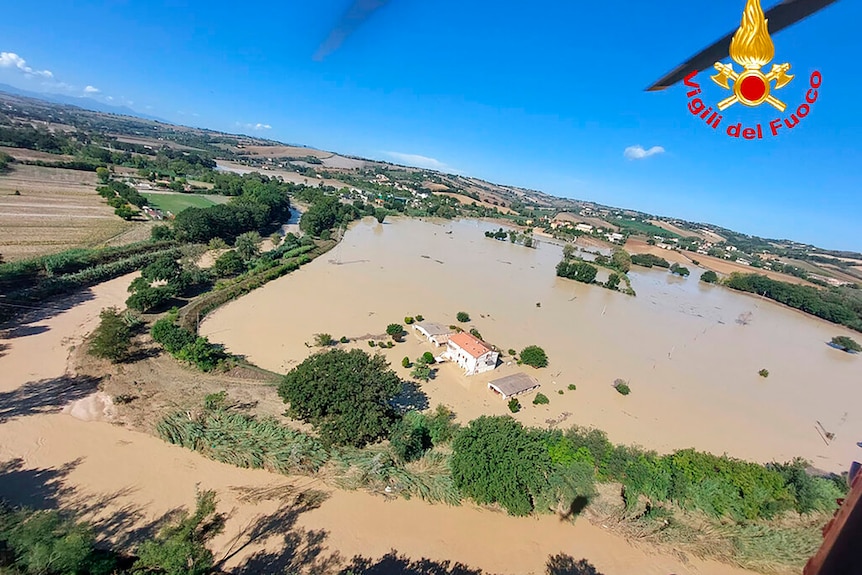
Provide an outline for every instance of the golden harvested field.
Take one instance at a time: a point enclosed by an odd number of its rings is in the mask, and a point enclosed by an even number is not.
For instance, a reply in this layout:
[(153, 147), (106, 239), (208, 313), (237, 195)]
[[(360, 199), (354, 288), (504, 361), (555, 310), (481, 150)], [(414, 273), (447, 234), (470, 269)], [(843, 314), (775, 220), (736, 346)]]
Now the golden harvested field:
[[(95, 191), (96, 175), (90, 172), (22, 165), (16, 165), (12, 172), (0, 177), (0, 253), (7, 262), (57, 252), (76, 247), (89, 247), (101, 245), (137, 227), (148, 227), (142, 222), (126, 222), (115, 215), (113, 211)], [(15, 195), (16, 189), (21, 195)]]
[(74, 160), (75, 156), (67, 155), (55, 154), (26, 149), (0, 146), (0, 152), (4, 152), (17, 160), (39, 160), (52, 162), (67, 161)]
[(334, 155), (332, 152), (327, 152), (309, 148), (290, 146), (246, 146), (242, 149), (252, 156), (265, 157), (302, 157), (313, 156), (321, 159), (330, 157)]
[(677, 234), (682, 237), (696, 237), (704, 241), (715, 242), (724, 241), (724, 238), (714, 233), (698, 232), (692, 230), (684, 229), (667, 222), (659, 220), (650, 220), (649, 223), (673, 233)]
[(457, 199), (462, 204), (470, 205), (476, 203), (491, 209), (495, 208), (503, 214), (515, 213), (510, 209), (502, 206), (498, 206), (486, 201), (478, 201), (468, 196), (461, 194), (450, 192), (434, 192), (435, 194), (449, 196)]

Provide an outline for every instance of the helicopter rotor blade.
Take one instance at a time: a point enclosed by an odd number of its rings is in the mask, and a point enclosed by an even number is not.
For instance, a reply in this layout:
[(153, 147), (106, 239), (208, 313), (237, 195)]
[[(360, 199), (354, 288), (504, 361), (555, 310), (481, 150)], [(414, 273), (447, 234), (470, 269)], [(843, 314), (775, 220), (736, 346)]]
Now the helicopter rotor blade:
[[(727, 35), (688, 60), (650, 86), (646, 91), (661, 91), (674, 85), (686, 77), (690, 72), (711, 68), (713, 64), (728, 57), (731, 39), (737, 30), (734, 30)], [(786, 28), (797, 23), (837, 1), (838, 0), (785, 0), (765, 12), (765, 17), (768, 21), (768, 28), (771, 36)]]

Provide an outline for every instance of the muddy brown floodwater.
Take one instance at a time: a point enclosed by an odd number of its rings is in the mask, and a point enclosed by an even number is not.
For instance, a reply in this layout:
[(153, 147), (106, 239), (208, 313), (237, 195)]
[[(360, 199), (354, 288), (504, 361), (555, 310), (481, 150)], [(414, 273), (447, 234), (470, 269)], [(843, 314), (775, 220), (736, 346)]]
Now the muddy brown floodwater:
[[(702, 270), (691, 266), (692, 276), (682, 279), (663, 270), (634, 267), (630, 275), (636, 298), (554, 276), (562, 248), (545, 242), (532, 249), (483, 237), (495, 224), (474, 220), (444, 222), (392, 219), (381, 225), (369, 217), (350, 228), (339, 247), (301, 269), (221, 308), (202, 323), (201, 332), (265, 368), (284, 372), (313, 352), (306, 345), (317, 331), (350, 338), (384, 333), (386, 325), (417, 314), (444, 325), (454, 324), (457, 311), (468, 311), (472, 327), (503, 351), (536, 343), (547, 351), (551, 365), (543, 370), (525, 369), (539, 380), (550, 404), (533, 407), (531, 393), (520, 400), (526, 406), (516, 417), (526, 424), (544, 426), (547, 420), (570, 414), (563, 423), (593, 426), (606, 430), (611, 440), (663, 451), (691, 447), (761, 462), (806, 457), (818, 468), (838, 472), (848, 469), (862, 439), (862, 360), (825, 345), (833, 336), (852, 332), (766, 300), (697, 281)], [(454, 365), (442, 365), (437, 378), (423, 387), (432, 406), (440, 402), (452, 407), (463, 422), (483, 414), (508, 414), (505, 404), (487, 389), (488, 380), (522, 369), (505, 363), (491, 374), (463, 377)], [(411, 335), (406, 342), (384, 352), (396, 370), (407, 376), (400, 363), (403, 356), (415, 357), (431, 347)], [(611, 387), (616, 378), (629, 380), (632, 393), (624, 398)], [(818, 420), (835, 438), (827, 445), (816, 427)], [(770, 372), (766, 379), (757, 374), (762, 368)], [(749, 316), (746, 326), (738, 322), (743, 314)], [(370, 352), (365, 340), (355, 344)]]
[[(351, 337), (382, 334), (387, 324), (415, 314), (449, 325), (458, 311), (468, 311), (484, 337), (504, 349), (536, 343), (548, 350), (551, 366), (535, 372), (551, 404), (535, 408), (525, 397), (521, 420), (538, 425), (565, 412), (572, 413), (566, 422), (605, 428), (613, 440), (662, 449), (690, 446), (762, 460), (804, 455), (828, 470), (846, 468), (858, 430), (859, 363), (823, 344), (839, 329), (766, 302), (656, 272), (632, 273), (637, 299), (553, 277), (561, 248), (544, 243), (536, 251), (484, 238), (488, 224), (472, 221), (437, 223), (398, 220), (381, 225), (367, 220), (353, 226), (342, 245), (302, 269), (224, 307), (202, 323), (202, 332), (266, 367), (284, 372), (311, 352), (304, 344), (316, 331)], [(451, 507), (333, 489), (312, 478), (292, 478), (222, 464), (144, 434), (99, 420), (111, 410), (94, 392), (96, 385), (69, 373), (69, 350), (97, 325), (100, 309), (124, 303), (133, 274), (107, 282), (51, 305), (48, 314), (6, 334), (0, 354), (0, 495), (16, 503), (61, 504), (86, 510), (85, 517), (126, 531), (146, 524), (174, 508), (193, 505), (196, 488), (217, 490), (220, 509), (229, 515), (225, 532), (213, 542), (213, 551), (229, 570), (261, 550), (307, 558), (302, 573), (326, 560), (334, 567), (357, 553), (374, 560), (393, 549), (413, 559), (448, 560), (498, 573), (541, 573), (549, 554), (564, 553), (589, 560), (603, 575), (742, 575), (749, 572), (710, 561), (687, 559), (631, 542), (582, 518), (572, 526), (551, 516), (516, 518), (472, 506)], [(505, 413), (505, 406), (486, 389), (486, 380), (518, 369), (504, 364), (492, 375), (465, 379), (450, 365), (442, 365), (438, 378), (423, 386), (431, 404), (449, 403), (464, 421), (484, 413)], [(287, 494), (318, 488), (328, 495), (318, 508), (294, 512)], [(431, 349), (413, 336), (385, 352), (401, 373), (400, 359)], [(631, 380), (633, 394), (622, 398), (609, 386), (616, 376)], [(837, 435), (833, 444), (826, 448), (813, 426), (816, 419)], [(753, 313), (748, 326), (733, 321), (743, 312)], [(756, 376), (761, 367), (771, 370), (768, 380)], [(573, 382), (578, 390), (556, 394)], [(249, 534), (267, 524), (253, 542)]]

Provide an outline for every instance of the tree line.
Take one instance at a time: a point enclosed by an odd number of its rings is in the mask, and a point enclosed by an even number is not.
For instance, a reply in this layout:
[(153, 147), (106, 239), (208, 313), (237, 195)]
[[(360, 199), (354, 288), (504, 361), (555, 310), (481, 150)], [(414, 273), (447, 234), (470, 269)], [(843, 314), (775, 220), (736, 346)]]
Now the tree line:
[(857, 331), (862, 331), (862, 296), (852, 293), (860, 290), (843, 290), (839, 288), (824, 289), (778, 281), (759, 274), (743, 274), (735, 272), (721, 282), (731, 289), (757, 294), (834, 323), (846, 326)]

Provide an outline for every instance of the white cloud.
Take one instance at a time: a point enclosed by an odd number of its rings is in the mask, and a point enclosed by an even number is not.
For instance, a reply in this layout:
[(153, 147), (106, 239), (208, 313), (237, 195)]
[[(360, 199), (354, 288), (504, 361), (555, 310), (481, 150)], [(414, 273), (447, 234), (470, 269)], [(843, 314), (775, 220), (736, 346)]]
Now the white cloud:
[(624, 151), (624, 156), (628, 159), (633, 160), (644, 159), (651, 156), (664, 153), (665, 149), (660, 146), (654, 146), (648, 149), (645, 149), (639, 145), (627, 147)]
[(272, 125), (261, 123), (251, 124), (253, 123), (246, 123), (236, 122), (236, 124), (239, 128), (257, 131), (268, 130), (272, 129)]
[(445, 164), (434, 158), (424, 156), (415, 154), (411, 154), (396, 152), (390, 152), (386, 151), (382, 153), (396, 160), (412, 166), (423, 168), (438, 170), (450, 170), (450, 168)]
[(100, 92), (101, 91), (97, 88), (91, 85), (87, 85), (84, 89), (84, 92), (90, 94), (95, 94)]
[(15, 53), (9, 52), (0, 52), (0, 68), (16, 68), (28, 76), (40, 76), (46, 78), (53, 78), (53, 73), (48, 70), (35, 70), (26, 64), (26, 62), (22, 57)]

